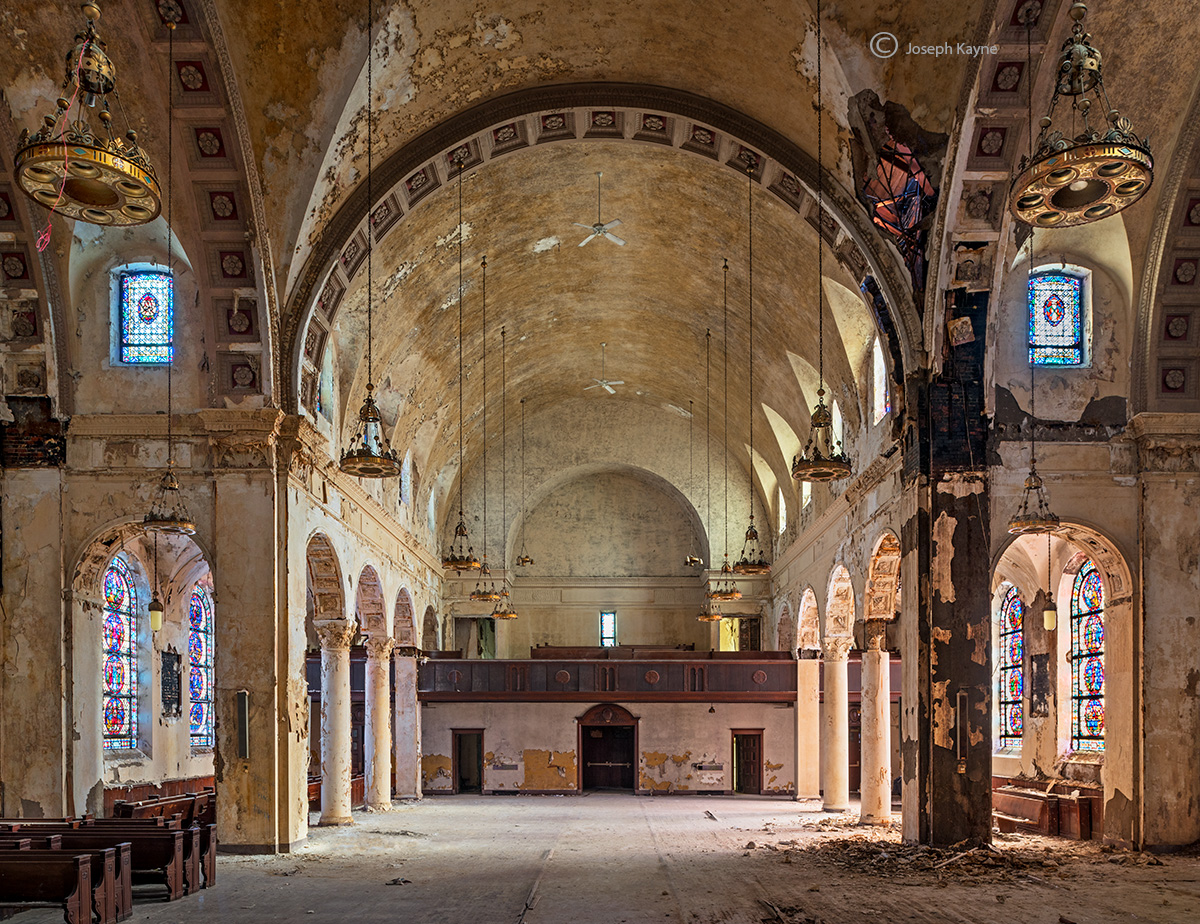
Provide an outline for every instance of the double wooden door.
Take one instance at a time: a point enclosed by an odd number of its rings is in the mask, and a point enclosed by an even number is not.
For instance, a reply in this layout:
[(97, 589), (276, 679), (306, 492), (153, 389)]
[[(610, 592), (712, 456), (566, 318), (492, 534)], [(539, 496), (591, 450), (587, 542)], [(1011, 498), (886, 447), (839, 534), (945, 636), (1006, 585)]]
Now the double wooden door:
[(632, 791), (634, 787), (634, 726), (587, 726), (582, 729), (583, 785), (584, 789), (615, 789)]

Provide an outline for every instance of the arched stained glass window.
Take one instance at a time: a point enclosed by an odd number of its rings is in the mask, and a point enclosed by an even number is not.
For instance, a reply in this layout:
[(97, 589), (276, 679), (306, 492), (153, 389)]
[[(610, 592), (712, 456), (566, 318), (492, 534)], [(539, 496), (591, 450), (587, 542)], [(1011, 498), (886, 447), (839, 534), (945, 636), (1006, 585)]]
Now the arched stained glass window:
[(1000, 607), (999, 622), (999, 685), (997, 697), (1000, 719), (999, 745), (1002, 749), (1020, 747), (1023, 727), (1023, 698), (1024, 678), (1023, 665), (1024, 645), (1023, 626), (1024, 608), (1023, 603), (1015, 587), (1010, 587), (1004, 596)]
[(189, 657), (190, 731), (192, 747), (209, 748), (214, 747), (213, 694), (214, 679), (213, 662), (213, 620), (211, 600), (206, 592), (198, 585), (192, 594), (189, 610)]
[(1071, 629), (1072, 710), (1071, 729), (1073, 750), (1103, 751), (1105, 722), (1104, 685), (1104, 641), (1105, 635), (1103, 618), (1104, 600), (1102, 579), (1093, 562), (1088, 559), (1079, 571), (1073, 586), (1070, 617)]
[(136, 624), (137, 602), (133, 576), (127, 564), (119, 557), (113, 559), (103, 578), (104, 614), (102, 633), (103, 655), (103, 748), (107, 750), (132, 749), (137, 746), (137, 647)]
[(173, 357), (173, 285), (171, 275), (163, 272), (137, 271), (122, 273), (120, 277), (120, 362), (132, 364), (169, 364)]
[(1060, 273), (1043, 273), (1030, 276), (1028, 300), (1029, 338), (1029, 355), (1031, 364), (1065, 366), (1082, 365), (1084, 361), (1083, 329), (1083, 279), (1079, 276)]

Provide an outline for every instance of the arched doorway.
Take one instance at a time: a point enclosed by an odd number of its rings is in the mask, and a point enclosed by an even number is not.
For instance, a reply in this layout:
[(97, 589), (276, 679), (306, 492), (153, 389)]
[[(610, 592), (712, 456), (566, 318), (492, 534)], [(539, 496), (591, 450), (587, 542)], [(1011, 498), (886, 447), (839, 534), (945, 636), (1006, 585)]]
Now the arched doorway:
[(602, 704), (591, 708), (578, 721), (579, 777), (579, 790), (635, 791), (638, 750), (638, 719), (627, 710), (617, 704)]

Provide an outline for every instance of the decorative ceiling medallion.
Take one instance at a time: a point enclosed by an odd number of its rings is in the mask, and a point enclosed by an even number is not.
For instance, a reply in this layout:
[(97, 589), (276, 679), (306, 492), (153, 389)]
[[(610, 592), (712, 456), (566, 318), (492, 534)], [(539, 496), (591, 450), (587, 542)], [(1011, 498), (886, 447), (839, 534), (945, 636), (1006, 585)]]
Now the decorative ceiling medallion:
[(234, 194), (230, 192), (209, 192), (211, 210), (215, 220), (227, 220), (232, 221), (237, 220), (238, 216)]
[[(1027, 224), (1043, 227), (1069, 227), (1093, 222), (1112, 216), (1142, 198), (1153, 181), (1153, 162), (1148, 139), (1139, 139), (1132, 129), (1132, 122), (1110, 106), (1101, 73), (1101, 56), (1082, 27), (1087, 5), (1077, 1), (1071, 6), (1072, 31), (1062, 46), (1055, 88), (1047, 114), (1040, 120), (1040, 129), (1031, 157), (1023, 157), (1010, 191), (1010, 207), (1015, 217)], [(1054, 109), (1061, 96), (1071, 97), (1070, 115), (1058, 129), (1054, 124)], [(1090, 120), (1093, 104), (1102, 115), (1102, 125), (1094, 128)], [(1082, 128), (1076, 132), (1076, 118), (1082, 120)]]
[(214, 127), (194, 129), (197, 147), (201, 157), (208, 158), (225, 156), (222, 136), (220, 130)]
[(176, 61), (176, 68), (181, 86), (185, 92), (208, 92), (209, 86), (203, 63), (199, 61)]
[[(126, 226), (144, 224), (159, 216), (162, 193), (147, 154), (137, 144), (137, 133), (129, 126), (121, 142), (114, 131), (109, 95), (115, 96), (115, 67), (95, 29), (101, 12), (95, 3), (85, 3), (82, 8), (87, 22), (85, 30), (75, 36), (75, 45), (66, 55), (67, 72), (54, 113), (43, 116), (43, 124), (36, 132), (22, 131), (14, 161), (15, 180), (23, 192), (43, 206), (66, 217), (98, 225)], [(97, 109), (98, 128), (91, 125), (88, 110)]]

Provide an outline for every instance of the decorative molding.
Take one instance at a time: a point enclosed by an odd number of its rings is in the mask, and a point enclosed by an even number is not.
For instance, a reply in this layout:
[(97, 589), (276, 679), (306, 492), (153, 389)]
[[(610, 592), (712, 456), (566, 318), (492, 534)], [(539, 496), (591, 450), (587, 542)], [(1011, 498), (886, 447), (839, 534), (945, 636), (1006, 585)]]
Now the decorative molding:
[(351, 642), (356, 632), (356, 625), (350, 621), (321, 619), (314, 621), (314, 626), (321, 644), (322, 651), (349, 651)]
[(843, 662), (848, 660), (849, 652), (853, 646), (853, 638), (848, 636), (826, 637), (822, 643), (823, 656), (826, 661), (837, 662)]

